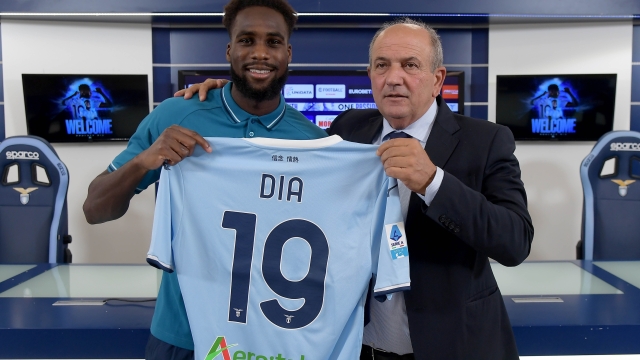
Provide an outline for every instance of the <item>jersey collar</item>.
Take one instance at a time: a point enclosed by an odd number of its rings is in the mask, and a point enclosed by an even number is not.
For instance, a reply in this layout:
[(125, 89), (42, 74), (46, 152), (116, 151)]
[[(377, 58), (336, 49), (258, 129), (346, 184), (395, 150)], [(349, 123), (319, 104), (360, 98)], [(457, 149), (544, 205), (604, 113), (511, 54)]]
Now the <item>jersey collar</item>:
[(221, 92), (222, 101), (232, 120), (237, 123), (245, 122), (256, 118), (268, 129), (273, 129), (280, 121), (284, 117), (286, 109), (285, 102), (281, 93), (280, 97), (280, 102), (277, 108), (272, 112), (262, 116), (253, 115), (245, 111), (236, 104), (231, 95), (231, 91), (232, 83), (230, 82), (226, 84)]

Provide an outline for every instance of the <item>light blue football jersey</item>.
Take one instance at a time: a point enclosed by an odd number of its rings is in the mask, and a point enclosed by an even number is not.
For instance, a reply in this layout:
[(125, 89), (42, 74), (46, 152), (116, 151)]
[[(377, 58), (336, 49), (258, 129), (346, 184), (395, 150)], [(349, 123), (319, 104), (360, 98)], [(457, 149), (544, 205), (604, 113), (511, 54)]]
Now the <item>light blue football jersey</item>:
[(324, 139), (304, 140), (207, 138), (214, 151), (209, 154), (198, 147), (190, 158), (162, 171), (156, 205), (152, 239), (147, 262), (166, 271), (176, 270), (195, 344), (195, 359), (200, 360), (286, 360), (358, 359), (361, 348), (365, 299), (371, 278), (375, 296), (408, 289), (410, 284), (408, 254), (396, 179), (388, 178), (376, 153), (377, 146), (347, 142), (335, 135)]

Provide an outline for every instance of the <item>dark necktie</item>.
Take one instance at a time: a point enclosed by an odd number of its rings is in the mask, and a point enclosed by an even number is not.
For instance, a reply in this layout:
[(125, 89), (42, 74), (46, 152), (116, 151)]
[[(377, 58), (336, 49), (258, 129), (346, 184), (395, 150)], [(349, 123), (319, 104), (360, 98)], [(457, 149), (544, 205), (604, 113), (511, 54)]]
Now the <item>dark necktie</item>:
[(398, 138), (412, 138), (412, 136), (402, 131), (395, 131), (387, 135), (387, 140)]

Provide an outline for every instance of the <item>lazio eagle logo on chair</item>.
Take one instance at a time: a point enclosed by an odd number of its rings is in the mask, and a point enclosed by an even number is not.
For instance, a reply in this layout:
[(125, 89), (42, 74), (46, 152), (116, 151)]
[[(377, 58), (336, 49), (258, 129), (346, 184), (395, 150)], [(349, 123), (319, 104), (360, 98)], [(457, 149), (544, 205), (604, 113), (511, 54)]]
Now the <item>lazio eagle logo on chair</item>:
[(633, 183), (637, 181), (635, 180), (628, 180), (612, 179), (611, 181), (619, 185), (618, 191), (619, 195), (623, 197), (627, 195), (628, 185), (632, 184)]
[(24, 206), (25, 205), (29, 202), (30, 198), (30, 193), (38, 189), (38, 187), (30, 187), (26, 189), (22, 188), (16, 188), (18, 187), (14, 188), (13, 189), (20, 193), (20, 204), (21, 202)]

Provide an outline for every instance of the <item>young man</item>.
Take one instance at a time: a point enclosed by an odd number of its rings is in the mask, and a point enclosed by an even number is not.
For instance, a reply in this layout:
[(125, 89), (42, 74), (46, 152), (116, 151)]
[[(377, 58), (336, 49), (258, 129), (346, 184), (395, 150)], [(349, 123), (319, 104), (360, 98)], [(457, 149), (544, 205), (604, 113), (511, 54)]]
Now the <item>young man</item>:
[[(231, 36), (226, 53), (231, 69), (233, 82), (220, 89), (209, 92), (207, 101), (169, 99), (157, 107), (141, 124), (124, 151), (115, 158), (106, 171), (101, 174), (90, 184), (88, 195), (83, 208), (88, 222), (94, 224), (116, 219), (124, 215), (133, 196), (158, 180), (161, 166), (165, 163), (173, 165), (192, 154), (197, 145), (209, 152), (213, 151), (202, 136), (233, 137), (265, 137), (304, 140), (325, 137), (326, 133), (307, 120), (301, 113), (286, 105), (280, 93), (287, 77), (288, 65), (291, 60), (291, 46), (288, 41), (295, 22), (294, 10), (283, 0), (232, 0), (225, 8), (224, 24)], [(176, 274), (164, 273), (151, 326), (151, 335), (146, 351), (146, 359), (193, 359), (193, 342)]]

